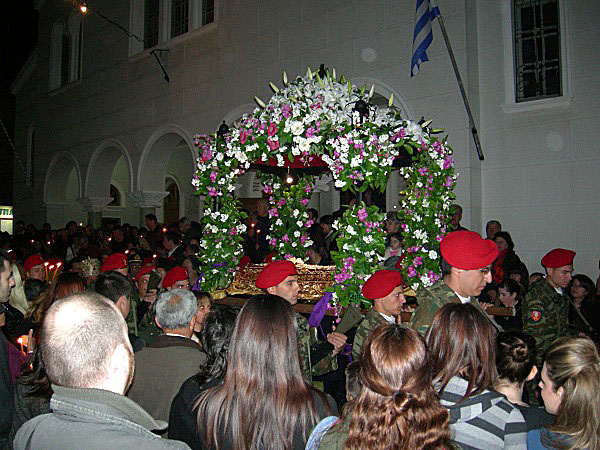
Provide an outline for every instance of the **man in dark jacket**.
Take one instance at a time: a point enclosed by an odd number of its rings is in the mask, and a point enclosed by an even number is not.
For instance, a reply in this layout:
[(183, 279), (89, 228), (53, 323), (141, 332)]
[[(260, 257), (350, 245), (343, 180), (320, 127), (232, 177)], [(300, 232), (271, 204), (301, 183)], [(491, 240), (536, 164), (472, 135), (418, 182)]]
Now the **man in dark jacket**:
[(138, 403), (155, 418), (168, 421), (171, 403), (185, 380), (196, 373), (199, 367), (206, 359), (206, 355), (202, 352), (199, 344), (192, 339), (198, 308), (197, 298), (190, 290), (174, 289), (161, 294), (156, 302), (156, 313), (155, 320), (163, 333), (145, 348), (135, 354), (136, 370), (132, 385), (127, 395), (131, 399)]
[[(9, 368), (9, 342), (0, 330), (0, 433), (0, 449), (5, 447), (11, 428), (13, 409), (12, 381)], [(3, 319), (5, 312), (5, 304), (8, 302), (10, 293), (15, 284), (10, 263), (10, 256), (4, 251), (0, 249), (0, 319)]]
[(137, 404), (124, 396), (131, 382), (134, 364), (133, 353), (127, 334), (127, 327), (121, 313), (111, 301), (95, 293), (84, 292), (72, 295), (57, 301), (48, 310), (42, 329), (41, 349), (48, 377), (52, 384), (51, 413), (35, 417), (24, 424), (16, 435), (14, 442), (14, 449), (66, 449), (83, 448), (94, 449), (117, 448), (178, 448), (185, 449), (190, 447), (183, 443), (161, 438), (150, 431), (163, 428), (167, 425), (155, 420)]

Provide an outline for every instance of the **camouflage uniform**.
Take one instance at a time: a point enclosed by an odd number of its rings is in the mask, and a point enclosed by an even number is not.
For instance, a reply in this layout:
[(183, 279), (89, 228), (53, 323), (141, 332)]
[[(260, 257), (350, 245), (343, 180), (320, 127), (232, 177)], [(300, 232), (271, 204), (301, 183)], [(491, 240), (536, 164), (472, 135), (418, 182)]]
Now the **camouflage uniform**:
[(537, 346), (537, 363), (542, 366), (544, 354), (555, 339), (569, 334), (568, 327), (569, 298), (564, 293), (561, 295), (552, 287), (546, 279), (541, 279), (531, 285), (523, 300), (522, 310), (523, 326), (523, 331), (531, 335), (535, 338)]
[(378, 312), (371, 308), (370, 308), (362, 321), (359, 325), (355, 334), (352, 350), (352, 356), (353, 360), (359, 360), (360, 358), (362, 347), (365, 340), (369, 333), (379, 325), (388, 323), (386, 319)]
[(324, 358), (313, 367), (310, 360), (310, 350), (313, 344), (320, 342), (317, 337), (317, 331), (315, 327), (310, 327), (306, 318), (300, 314), (296, 312), (296, 318), (298, 327), (297, 332), (297, 336), (299, 347), (299, 353), (303, 377), (312, 384), (312, 375), (323, 375), (337, 369), (337, 358), (330, 355)]
[[(418, 305), (413, 314), (409, 323), (410, 327), (414, 329), (424, 336), (432, 322), (435, 315), (445, 304), (452, 303), (461, 303), (460, 299), (452, 289), (443, 281), (439, 282), (427, 288), (420, 289), (417, 293), (417, 301)], [(502, 327), (495, 322), (483, 309), (476, 299), (472, 299), (470, 303), (484, 314), (484, 315), (498, 331), (502, 331)]]

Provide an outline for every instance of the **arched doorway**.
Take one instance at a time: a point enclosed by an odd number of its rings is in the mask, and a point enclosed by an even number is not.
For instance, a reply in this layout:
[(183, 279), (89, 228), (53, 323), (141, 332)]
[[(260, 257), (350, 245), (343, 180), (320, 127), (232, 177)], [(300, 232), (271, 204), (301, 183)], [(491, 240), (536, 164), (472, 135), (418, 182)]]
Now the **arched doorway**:
[(81, 206), (77, 201), (81, 196), (81, 175), (79, 166), (76, 160), (69, 152), (64, 151), (57, 154), (51, 162), (46, 173), (44, 188), (44, 203), (46, 207), (46, 221), (50, 223), (53, 228), (63, 228), (68, 220), (83, 221), (86, 219), (86, 215)]
[[(101, 213), (103, 218), (109, 218), (121, 223), (137, 223), (138, 215), (131, 206), (125, 194), (132, 189), (132, 170), (129, 155), (124, 145), (116, 139), (109, 139), (97, 147), (91, 157), (86, 176), (86, 185), (85, 196), (89, 205), (94, 205)], [(114, 201), (116, 195), (118, 201)]]
[(196, 151), (191, 139), (185, 131), (173, 124), (162, 128), (152, 135), (144, 149), (138, 171), (138, 182), (139, 198), (155, 199), (140, 206), (149, 211), (154, 211), (159, 221), (166, 224), (173, 223), (183, 216), (194, 218), (198, 217), (199, 211), (199, 201), (190, 182), (196, 166)]
[(180, 194), (178, 184), (172, 177), (168, 176), (165, 180), (165, 191), (169, 193), (167, 195), (163, 201), (163, 222), (167, 226), (179, 220), (179, 218), (183, 216), (180, 212)]

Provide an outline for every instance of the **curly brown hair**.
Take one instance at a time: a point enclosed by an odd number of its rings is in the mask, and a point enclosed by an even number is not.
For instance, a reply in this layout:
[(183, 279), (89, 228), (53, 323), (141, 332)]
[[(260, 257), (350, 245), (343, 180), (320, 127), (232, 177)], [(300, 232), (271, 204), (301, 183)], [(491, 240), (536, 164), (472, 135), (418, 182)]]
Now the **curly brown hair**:
[(344, 410), (343, 419), (350, 418), (349, 435), (344, 445), (344, 449), (433, 449), (450, 448), (449, 442), (450, 436), (448, 411), (441, 405), (431, 383), (431, 376), (427, 361), (427, 349), (423, 339), (416, 331), (393, 324), (386, 324), (378, 327), (368, 336), (361, 353), (361, 365), (358, 377), (362, 386), (360, 394), (356, 398), (349, 402)]

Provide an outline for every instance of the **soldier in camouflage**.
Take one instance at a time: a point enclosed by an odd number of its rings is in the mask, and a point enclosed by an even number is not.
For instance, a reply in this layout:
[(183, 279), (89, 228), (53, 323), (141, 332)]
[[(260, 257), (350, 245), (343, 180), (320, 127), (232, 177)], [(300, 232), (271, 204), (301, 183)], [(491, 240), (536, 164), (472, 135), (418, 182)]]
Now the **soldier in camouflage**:
[(430, 287), (421, 289), (417, 292), (417, 300), (418, 304), (411, 318), (410, 326), (423, 335), (427, 332), (437, 311), (447, 303), (472, 303), (499, 331), (503, 330), (483, 309), (476, 298), (491, 280), (491, 265), (499, 253), (496, 244), (492, 241), (482, 239), (477, 233), (470, 231), (455, 231), (446, 235), (441, 242), (440, 249), (442, 256), (441, 262), (442, 280)]
[[(316, 328), (310, 327), (306, 318), (296, 312), (296, 319), (298, 327), (297, 333), (302, 372), (305, 379), (312, 383), (312, 375), (321, 375), (337, 369), (337, 355), (344, 347), (347, 337), (339, 333), (330, 333), (326, 339), (334, 346), (334, 350), (329, 356), (322, 359), (316, 364), (311, 364), (310, 351), (311, 347), (318, 341)], [(295, 265), (289, 261), (274, 261), (266, 266), (257, 277), (256, 286), (270, 294), (277, 295), (283, 298), (293, 306), (297, 303), (299, 291), (298, 278)]]
[(555, 339), (568, 335), (568, 323), (569, 299), (564, 289), (571, 283), (573, 268), (573, 260), (575, 256), (575, 252), (563, 249), (554, 249), (545, 255), (541, 262), (546, 270), (546, 277), (539, 280), (532, 284), (524, 298), (522, 307), (523, 331), (533, 336), (536, 341), (538, 353), (537, 365), (542, 366), (544, 354)]
[(401, 320), (401, 312), (402, 306), (406, 301), (404, 294), (404, 283), (402, 277), (398, 271), (392, 270), (379, 270), (372, 275), (365, 283), (362, 288), (362, 293), (365, 298), (372, 300), (373, 305), (367, 312), (363, 320), (358, 327), (354, 339), (352, 350), (352, 358), (359, 361), (363, 344), (366, 338), (373, 329), (382, 324), (391, 323), (399, 323)]
[(138, 336), (142, 337), (148, 344), (161, 334), (161, 331), (156, 324), (154, 320), (153, 305), (157, 298), (158, 293), (157, 289), (148, 289), (148, 284), (153, 267), (143, 267), (136, 275), (134, 279), (135, 288), (134, 293), (137, 305), (136, 309)]

